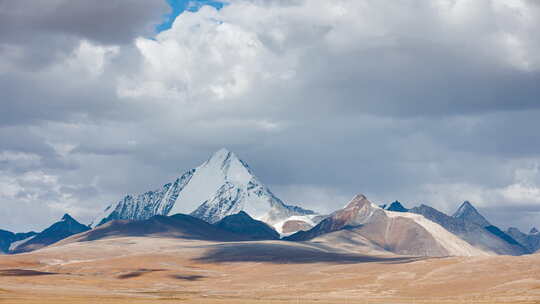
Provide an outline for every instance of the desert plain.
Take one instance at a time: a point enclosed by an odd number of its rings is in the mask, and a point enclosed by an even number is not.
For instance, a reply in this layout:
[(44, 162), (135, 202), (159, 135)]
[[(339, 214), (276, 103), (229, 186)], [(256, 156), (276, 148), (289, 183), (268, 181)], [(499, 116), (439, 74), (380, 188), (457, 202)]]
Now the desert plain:
[(354, 253), (315, 243), (295, 243), (282, 241), (214, 242), (169, 238), (135, 237), (122, 237), (88, 242), (63, 243), (30, 253), (0, 257), (0, 303), (108, 303), (266, 303), (270, 304), (293, 303), (371, 303), (540, 303), (540, 255), (429, 258), (401, 256), (374, 252)]

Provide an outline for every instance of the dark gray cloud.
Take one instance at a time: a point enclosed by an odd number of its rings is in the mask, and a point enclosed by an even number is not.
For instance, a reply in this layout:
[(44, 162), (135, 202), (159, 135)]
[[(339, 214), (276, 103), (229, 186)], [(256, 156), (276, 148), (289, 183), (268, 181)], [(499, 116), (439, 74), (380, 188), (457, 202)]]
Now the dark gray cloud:
[[(45, 47), (55, 41), (50, 41), (51, 37), (56, 37), (61, 40), (65, 40), (71, 37), (87, 39), (103, 44), (121, 44), (128, 43), (138, 36), (150, 36), (154, 34), (155, 26), (160, 23), (161, 19), (168, 9), (165, 1), (121, 0), (104, 1), (99, 3), (79, 0), (51, 0), (46, 2), (31, 0), (22, 0), (18, 1), (2, 0), (0, 4), (0, 36), (3, 43), (25, 44), (32, 40), (45, 42)], [(41, 40), (40, 36), (45, 36), (46, 39)]]
[(213, 151), (226, 146), (249, 163), (259, 177), (286, 201), (329, 212), (344, 205), (355, 193), (362, 192), (379, 204), (398, 199), (411, 206), (426, 202), (451, 214), (464, 199), (471, 200), (497, 224), (525, 228), (534, 224), (540, 227), (540, 151), (538, 137), (540, 106), (540, 36), (540, 9), (534, 1), (403, 1), (390, 4), (368, 1), (233, 1), (219, 12), (207, 7), (197, 13), (182, 14), (172, 29), (147, 40), (166, 9), (164, 1), (108, 1), (99, 5), (86, 1), (55, 1), (46, 2), (28, 1), (0, 1), (0, 87), (0, 203), (8, 212), (0, 216), (1, 228), (20, 230), (42, 228), (67, 210), (88, 223), (97, 210), (124, 195), (154, 189), (205, 160)]

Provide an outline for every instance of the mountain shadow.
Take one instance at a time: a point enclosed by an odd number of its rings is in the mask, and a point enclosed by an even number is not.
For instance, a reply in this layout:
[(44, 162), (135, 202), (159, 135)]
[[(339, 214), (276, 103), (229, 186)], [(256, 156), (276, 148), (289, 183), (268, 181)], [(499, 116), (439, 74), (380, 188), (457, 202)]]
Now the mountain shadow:
[(261, 262), (277, 264), (290, 264), (327, 263), (344, 264), (367, 263), (408, 263), (424, 259), (419, 257), (390, 257), (372, 256), (356, 254), (334, 251), (330, 251), (323, 248), (311, 247), (300, 245), (292, 245), (284, 243), (232, 243), (230, 244), (222, 244), (212, 247), (201, 257), (194, 259), (194, 261), (208, 263), (237, 262)]

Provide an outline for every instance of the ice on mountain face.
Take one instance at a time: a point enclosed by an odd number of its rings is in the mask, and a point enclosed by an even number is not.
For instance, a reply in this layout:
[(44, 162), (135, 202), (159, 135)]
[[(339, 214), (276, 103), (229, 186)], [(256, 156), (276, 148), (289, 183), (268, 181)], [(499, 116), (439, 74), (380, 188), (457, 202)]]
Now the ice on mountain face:
[(196, 169), (193, 176), (185, 188), (169, 214), (183, 213), (188, 214), (194, 211), (203, 203), (221, 195), (229, 195), (232, 188), (237, 185), (247, 184), (251, 179), (251, 173), (247, 167), (232, 153), (224, 149), (222, 149), (217, 152), (208, 160)]
[(235, 156), (232, 152), (222, 149), (214, 154), (209, 160), (196, 169), (193, 177), (184, 189), (169, 214), (182, 213), (188, 213), (209, 222), (214, 223), (229, 215), (244, 211), (254, 218), (273, 225), (281, 219), (295, 215), (312, 214), (313, 212), (296, 207), (286, 205), (278, 198), (253, 175), (249, 166)]
[(539, 234), (540, 232), (534, 227), (530, 230), (529, 234), (533, 235), (534, 234)]
[(312, 228), (326, 217), (316, 214), (309, 214), (307, 215), (294, 215), (284, 219), (274, 224), (274, 227), (278, 233), (282, 236), (286, 236), (291, 235), (296, 232), (302, 230), (306, 231)]
[(191, 178), (195, 171), (194, 169), (185, 173), (180, 177), (176, 179), (174, 183), (165, 184), (161, 189), (146, 192), (135, 197), (129, 195), (125, 196), (122, 200), (108, 207), (92, 222), (91, 226), (94, 227), (98, 226), (109, 221), (120, 219), (139, 220), (147, 219), (155, 215), (167, 215), (174, 204), (179, 194)]
[(9, 248), (9, 250), (10, 252), (15, 251), (21, 245), (33, 239), (36, 235), (33, 235), (29, 237), (18, 241), (12, 242)]
[(236, 157), (235, 154), (225, 149), (221, 149), (200, 166), (187, 172), (171, 184), (166, 184), (163, 188), (134, 197), (128, 195), (121, 201), (109, 207), (93, 221), (93, 227), (114, 219), (147, 219), (154, 215), (171, 215), (179, 213), (190, 214), (209, 222), (214, 223), (229, 215), (244, 211), (254, 218), (272, 225), (290, 216), (314, 214), (314, 212), (297, 207), (286, 205), (255, 177), (248, 165)]
[(211, 200), (207, 200), (194, 211), (190, 214), (193, 216), (204, 220), (210, 223), (215, 223), (222, 219), (224, 214), (236, 214), (242, 210), (241, 202), (243, 194), (241, 190), (229, 182), (225, 182), (218, 190), (215, 196)]

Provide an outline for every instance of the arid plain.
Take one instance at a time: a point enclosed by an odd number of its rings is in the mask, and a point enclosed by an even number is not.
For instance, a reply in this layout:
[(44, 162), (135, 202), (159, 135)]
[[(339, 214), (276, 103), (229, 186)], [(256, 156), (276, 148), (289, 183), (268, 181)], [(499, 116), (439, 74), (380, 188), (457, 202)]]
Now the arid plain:
[(234, 242), (225, 243), (168, 238), (125, 237), (86, 242), (63, 243), (31, 253), (0, 257), (0, 303), (277, 303), (540, 303), (540, 255), (475, 257), (427, 258), (405, 257), (374, 252), (354, 253), (315, 243), (296, 243), (280, 241)]

